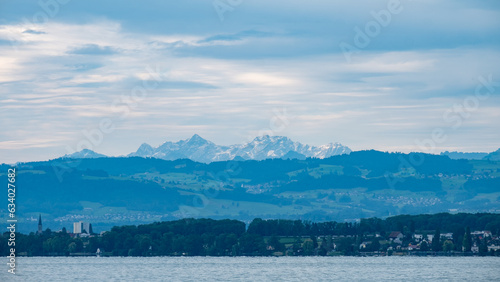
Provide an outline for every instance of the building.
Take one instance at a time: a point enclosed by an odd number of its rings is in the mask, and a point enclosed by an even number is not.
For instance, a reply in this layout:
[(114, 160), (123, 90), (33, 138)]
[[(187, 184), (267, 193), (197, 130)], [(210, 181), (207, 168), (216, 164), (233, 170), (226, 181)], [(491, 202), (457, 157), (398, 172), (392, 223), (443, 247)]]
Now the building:
[(389, 237), (390, 241), (399, 244), (403, 243), (402, 242), (403, 237), (404, 237), (402, 233), (398, 231), (394, 231), (390, 233)]
[(475, 237), (485, 238), (487, 237), (491, 237), (492, 235), (490, 231), (473, 231), (475, 232), (471, 232), (471, 235)]
[(413, 239), (418, 242), (422, 241), (423, 239), (423, 234), (413, 234)]
[(488, 247), (488, 251), (490, 252), (492, 251), (496, 251), (500, 250), (500, 245), (489, 245)]
[(82, 233), (85, 233), (90, 234), (92, 230), (91, 229), (91, 224), (87, 222), (82, 222)]
[(74, 222), (73, 225), (73, 232), (74, 234), (78, 234), (82, 233), (82, 223), (81, 221), (79, 222)]
[(76, 234), (80, 234), (85, 233), (89, 234), (92, 232), (92, 228), (90, 223), (86, 222), (78, 221), (80, 222), (74, 222), (73, 225), (73, 233)]
[(360, 250), (367, 249), (365, 248), (369, 247), (370, 243), (371, 244), (373, 243), (369, 241), (365, 241), (361, 243), (359, 247)]
[(442, 233), (444, 234), (440, 234), (440, 238), (442, 239), (449, 240), (453, 240), (453, 233)]
[(43, 229), (42, 225), (41, 214), (39, 214), (38, 227), (37, 234), (40, 235), (43, 233)]
[(408, 247), (408, 250), (411, 251), (416, 250), (420, 250), (420, 245), (412, 244), (410, 243)]
[(474, 253), (479, 253), (479, 248), (475, 242), (471, 248), (471, 251)]

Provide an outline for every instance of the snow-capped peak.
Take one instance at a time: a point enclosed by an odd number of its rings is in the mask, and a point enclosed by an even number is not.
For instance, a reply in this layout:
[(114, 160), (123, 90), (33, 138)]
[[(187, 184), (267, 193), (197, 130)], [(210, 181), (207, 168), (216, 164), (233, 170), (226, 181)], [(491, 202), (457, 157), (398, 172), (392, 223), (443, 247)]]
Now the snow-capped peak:
[(352, 151), (349, 148), (338, 143), (332, 143), (316, 147), (302, 144), (298, 142), (294, 142), (286, 136), (268, 136), (270, 135), (259, 136), (247, 143), (228, 146), (220, 146), (204, 139), (195, 133), (191, 138), (175, 142), (166, 142), (155, 148), (152, 147), (145, 143), (135, 152), (128, 155), (132, 156), (151, 157), (172, 160), (182, 158), (188, 158), (194, 161), (209, 163), (215, 161), (223, 161), (235, 159), (246, 159), (261, 160), (271, 158), (278, 158), (296, 156), (301, 158), (305, 157), (326, 158), (335, 155), (348, 154)]
[(67, 154), (62, 157), (63, 158), (69, 158), (73, 159), (84, 158), (103, 158), (108, 156), (101, 154), (100, 154), (88, 149), (83, 149), (83, 150), (71, 154)]

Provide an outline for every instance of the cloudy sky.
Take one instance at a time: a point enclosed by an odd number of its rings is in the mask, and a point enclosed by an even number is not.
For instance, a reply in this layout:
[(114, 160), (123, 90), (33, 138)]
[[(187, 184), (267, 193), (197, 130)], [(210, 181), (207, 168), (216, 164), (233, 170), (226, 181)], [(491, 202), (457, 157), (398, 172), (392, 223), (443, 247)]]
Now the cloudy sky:
[(390, 151), (422, 151), (436, 153), (447, 150), (488, 152), (500, 148), (500, 1), (431, 1), (387, 0), (381, 1), (203, 0), (151, 1), (89, 1), (43, 0), (39, 1), (0, 1), (0, 163), (55, 158), (90, 145), (91, 149), (107, 155), (123, 155), (134, 151), (144, 142), (157, 146), (166, 141), (185, 139), (196, 133), (217, 144), (246, 143), (258, 134), (285, 135), (295, 141), (315, 145), (339, 142), (354, 150), (371, 149)]

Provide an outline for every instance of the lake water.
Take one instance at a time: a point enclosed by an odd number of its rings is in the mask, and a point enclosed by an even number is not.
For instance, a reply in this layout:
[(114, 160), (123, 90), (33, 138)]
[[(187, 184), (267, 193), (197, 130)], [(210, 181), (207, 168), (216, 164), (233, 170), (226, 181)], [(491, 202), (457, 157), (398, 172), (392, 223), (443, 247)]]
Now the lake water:
[(353, 281), (385, 281), (389, 280), (408, 281), (440, 280), (457, 281), (500, 281), (500, 257), (334, 257), (151, 257), (145, 258), (125, 257), (25, 257), (17, 260), (17, 275), (7, 274), (7, 267), (3, 264), (0, 281), (70, 281), (75, 280), (102, 281)]

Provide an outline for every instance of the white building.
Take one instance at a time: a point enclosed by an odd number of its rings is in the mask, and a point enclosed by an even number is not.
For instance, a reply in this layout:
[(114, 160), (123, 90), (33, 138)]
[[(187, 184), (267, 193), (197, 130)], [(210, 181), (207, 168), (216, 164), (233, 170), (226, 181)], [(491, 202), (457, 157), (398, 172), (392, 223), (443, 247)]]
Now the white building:
[(74, 222), (73, 225), (73, 233), (78, 234), (82, 233), (82, 223), (81, 221), (79, 222)]
[(500, 246), (495, 245), (491, 245), (489, 246), (488, 247), (488, 251), (496, 251), (500, 250)]
[(85, 233), (90, 234), (90, 223), (88, 222), (82, 222), (82, 233)]
[(89, 234), (90, 232), (90, 228), (91, 224), (87, 222), (84, 222), (80, 221), (78, 222), (74, 222), (73, 227), (73, 233), (76, 234), (86, 233)]
[(449, 240), (453, 240), (453, 233), (444, 233), (440, 235), (440, 236), (442, 240), (443, 238)]
[(471, 234), (472, 236), (476, 236), (491, 237), (491, 232), (489, 231), (475, 231), (471, 232)]

